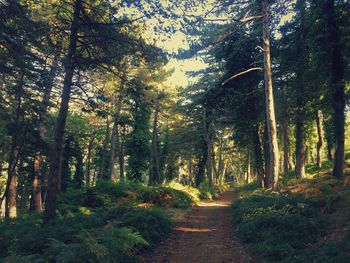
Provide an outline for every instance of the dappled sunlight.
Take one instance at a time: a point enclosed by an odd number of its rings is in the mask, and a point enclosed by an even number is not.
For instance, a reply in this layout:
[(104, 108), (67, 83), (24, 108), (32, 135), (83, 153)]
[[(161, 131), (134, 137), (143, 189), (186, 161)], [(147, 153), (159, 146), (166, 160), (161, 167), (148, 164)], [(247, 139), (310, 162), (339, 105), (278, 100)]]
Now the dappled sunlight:
[(200, 207), (228, 207), (230, 204), (230, 202), (201, 202), (197, 205)]
[(213, 229), (207, 228), (196, 228), (182, 227), (178, 227), (174, 229), (177, 231), (188, 232), (193, 232), (202, 233), (215, 231), (218, 229), (214, 228)]

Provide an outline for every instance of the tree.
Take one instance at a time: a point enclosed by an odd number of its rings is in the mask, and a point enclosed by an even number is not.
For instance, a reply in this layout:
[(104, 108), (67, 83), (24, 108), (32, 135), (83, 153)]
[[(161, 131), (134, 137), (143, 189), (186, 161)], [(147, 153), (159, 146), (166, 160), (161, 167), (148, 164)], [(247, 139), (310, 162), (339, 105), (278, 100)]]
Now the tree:
[(151, 138), (150, 129), (150, 106), (145, 93), (146, 88), (142, 82), (138, 79), (134, 79), (132, 84), (132, 88), (130, 91), (130, 95), (132, 99), (131, 111), (132, 117), (132, 132), (128, 135), (126, 143), (126, 154), (129, 155), (128, 162), (128, 179), (136, 181), (145, 181), (149, 165), (149, 157), (151, 148), (149, 143)]
[(265, 72), (264, 76), (265, 80), (266, 111), (269, 143), (270, 151), (269, 162), (270, 160), (270, 174), (265, 175), (269, 178), (268, 181), (268, 185), (272, 185), (275, 190), (279, 189), (279, 184), (278, 180), (279, 176), (279, 167), (278, 169), (279, 161), (278, 151), (277, 130), (275, 114), (275, 107), (274, 102), (272, 81), (271, 64), (270, 43), (269, 16), (268, 5), (267, 0), (262, 0), (263, 26), (263, 38), (264, 60), (264, 68)]

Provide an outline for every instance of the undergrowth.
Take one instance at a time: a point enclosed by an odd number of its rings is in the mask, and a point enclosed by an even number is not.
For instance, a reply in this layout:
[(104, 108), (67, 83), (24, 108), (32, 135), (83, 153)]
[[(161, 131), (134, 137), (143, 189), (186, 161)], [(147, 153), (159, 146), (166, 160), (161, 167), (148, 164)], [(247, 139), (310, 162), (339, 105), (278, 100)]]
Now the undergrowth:
[(281, 183), (282, 189), (279, 193), (258, 189), (258, 185), (254, 183), (239, 187), (235, 190), (242, 196), (232, 204), (231, 209), (235, 231), (240, 239), (247, 244), (248, 249), (256, 259), (256, 261), (267, 262), (296, 262), (307, 263), (311, 262), (338, 263), (345, 263), (350, 262), (350, 188), (350, 177), (348, 176), (341, 180), (336, 179), (329, 175), (332, 166), (330, 162), (326, 162), (321, 169), (313, 165), (308, 166), (306, 170), (308, 175), (306, 179), (296, 179), (292, 172), (283, 176)]
[(199, 191), (199, 197), (202, 199), (207, 199), (211, 200), (213, 199), (217, 199), (226, 191), (232, 187), (227, 183), (219, 184), (215, 184), (210, 188), (208, 183), (206, 182), (202, 182), (204, 183), (201, 183), (198, 189)]
[(0, 262), (12, 263), (33, 262), (137, 262), (138, 256), (141, 252), (154, 246), (167, 237), (171, 231), (172, 222), (169, 215), (164, 208), (168, 207), (189, 208), (198, 200), (200, 192), (195, 189), (181, 186), (174, 183), (164, 186), (149, 186), (134, 183), (128, 184), (124, 183), (112, 184), (108, 182), (101, 182), (95, 187), (87, 190), (69, 189), (59, 196), (59, 201), (57, 214), (58, 218), (56, 224), (51, 226), (42, 226), (41, 213), (33, 214), (25, 214), (11, 223), (0, 223)]

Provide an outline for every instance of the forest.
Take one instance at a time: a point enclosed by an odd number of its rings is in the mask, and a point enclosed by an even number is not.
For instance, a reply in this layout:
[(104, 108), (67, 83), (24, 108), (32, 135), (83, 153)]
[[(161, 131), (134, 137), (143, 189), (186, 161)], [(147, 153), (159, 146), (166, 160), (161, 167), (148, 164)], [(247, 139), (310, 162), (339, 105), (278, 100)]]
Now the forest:
[(0, 0), (0, 262), (10, 263), (161, 262), (177, 263), (196, 262), (324, 262), (349, 263), (350, 257), (350, 2), (345, 0)]

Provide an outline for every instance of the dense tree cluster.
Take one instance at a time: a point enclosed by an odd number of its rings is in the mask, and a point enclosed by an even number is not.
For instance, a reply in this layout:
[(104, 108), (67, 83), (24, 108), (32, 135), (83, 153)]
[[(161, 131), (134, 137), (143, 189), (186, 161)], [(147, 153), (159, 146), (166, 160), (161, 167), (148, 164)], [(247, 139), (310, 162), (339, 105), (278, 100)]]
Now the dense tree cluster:
[[(210, 64), (208, 69), (197, 73), (200, 78), (197, 84), (188, 88), (188, 93), (201, 94), (202, 100), (192, 100), (207, 118), (203, 139), (205, 150), (201, 157), (207, 159), (214, 155), (210, 149), (213, 140), (217, 142), (221, 127), (232, 129), (233, 144), (244, 155), (246, 178), (257, 178), (261, 186), (272, 187), (277, 191), (279, 175), (294, 169), (297, 177), (305, 178), (305, 164), (317, 161), (320, 168), (325, 157), (334, 160), (333, 175), (341, 179), (344, 175), (344, 158), (345, 146), (347, 106), (349, 102), (349, 46), (347, 40), (349, 36), (349, 1), (314, 1), (298, 0), (294, 1), (236, 1), (216, 5), (217, 19), (198, 18), (204, 28), (201, 33), (194, 36), (198, 39), (190, 52), (183, 51), (183, 56), (187, 56), (195, 52)], [(216, 136), (212, 137), (210, 127), (214, 127)], [(209, 175), (211, 169), (209, 164), (207, 168)]]
[[(59, 193), (70, 188), (90, 188), (100, 181), (135, 181), (152, 184), (161, 184), (175, 180), (186, 185), (211, 188), (229, 179), (236, 182), (258, 180), (260, 186), (279, 190), (279, 176), (295, 168), (296, 177), (305, 177), (305, 164), (315, 162), (321, 167), (326, 158), (334, 160), (333, 175), (339, 178), (344, 176), (344, 155), (346, 144), (346, 116), (349, 99), (350, 63), (349, 39), (350, 31), (349, 1), (322, 0), (270, 1), (223, 1), (210, 7), (202, 1), (155, 1), (151, 0), (123, 1), (63, 0), (47, 1), (16, 0), (12, 1), (0, 1), (0, 174), (1, 198), (6, 219), (14, 219), (19, 211), (44, 211), (44, 223), (55, 222), (57, 197)], [(199, 56), (207, 63), (208, 68), (190, 73), (198, 80), (187, 87), (170, 87), (166, 80), (172, 74), (164, 68), (169, 58), (150, 38), (147, 26), (156, 24), (154, 31), (170, 33), (179, 27), (194, 41), (191, 50), (180, 52), (181, 57)]]

